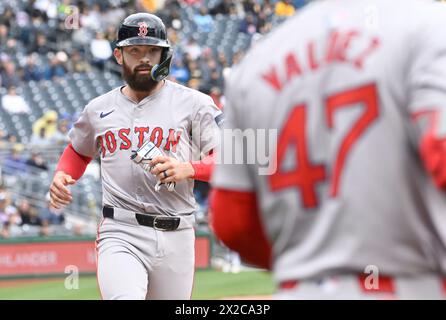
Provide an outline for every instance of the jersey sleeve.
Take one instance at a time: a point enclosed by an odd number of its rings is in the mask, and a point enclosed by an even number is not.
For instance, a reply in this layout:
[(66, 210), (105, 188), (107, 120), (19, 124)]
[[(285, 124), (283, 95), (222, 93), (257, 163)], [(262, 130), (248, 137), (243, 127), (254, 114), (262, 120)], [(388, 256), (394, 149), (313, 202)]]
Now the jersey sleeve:
[[(220, 143), (217, 153), (217, 160), (212, 179), (212, 183), (214, 187), (222, 189), (240, 191), (254, 191), (254, 185), (249, 165), (240, 161), (235, 161), (235, 159), (243, 158), (246, 153), (246, 145), (244, 142), (242, 131), (246, 129), (241, 124), (241, 119), (243, 119), (243, 111), (237, 102), (242, 100), (233, 97), (229, 89), (227, 89), (225, 94), (226, 98), (225, 113), (225, 119), (222, 128)], [(241, 133), (236, 135), (236, 132)]]
[(82, 112), (78, 120), (74, 123), (73, 127), (69, 130), (69, 137), (72, 145), (75, 151), (84, 156), (92, 158), (96, 156), (98, 150), (95, 138), (95, 130), (91, 123), (88, 111), (88, 104)]
[(446, 41), (444, 41), (444, 31), (446, 27), (446, 8), (431, 6), (437, 9), (428, 13), (429, 19), (423, 22), (423, 26), (418, 30), (412, 49), (412, 57), (410, 61), (408, 78), (409, 84), (409, 111), (411, 118), (411, 135), (427, 171), (432, 177), (436, 185), (441, 188), (446, 188)]
[(217, 108), (210, 97), (207, 97), (210, 99), (206, 99), (202, 102), (200, 104), (193, 120), (192, 135), (194, 145), (198, 147), (201, 158), (209, 154), (210, 151), (215, 149), (219, 145), (220, 131), (220, 125), (222, 121), (223, 115), (221, 110)]

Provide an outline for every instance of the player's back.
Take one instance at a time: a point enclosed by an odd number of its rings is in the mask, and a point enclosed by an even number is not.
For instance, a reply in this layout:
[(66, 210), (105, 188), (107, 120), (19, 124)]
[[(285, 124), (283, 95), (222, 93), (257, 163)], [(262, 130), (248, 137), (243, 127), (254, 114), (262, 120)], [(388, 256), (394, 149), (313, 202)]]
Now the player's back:
[(265, 229), (273, 247), (275, 259), (274, 267), (276, 280), (306, 278), (337, 273), (362, 272), (367, 265), (376, 265), (383, 274), (397, 275), (427, 273), (444, 273), (446, 269), (446, 232), (439, 227), (445, 223), (446, 193), (438, 191), (423, 168), (418, 152), (419, 130), (412, 119), (432, 102), (439, 101), (445, 105), (446, 94), (435, 95), (435, 81), (446, 83), (446, 61), (445, 57), (435, 66), (436, 52), (429, 52), (430, 41), (439, 40), (439, 31), (435, 26), (442, 18), (446, 21), (446, 13), (439, 13), (426, 5), (427, 1), (391, 1), (331, 0), (312, 3), (258, 43), (234, 72), (228, 84), (227, 96), (232, 103), (229, 119), (241, 129), (278, 129), (278, 144), (269, 147), (277, 151), (277, 170), (271, 175), (258, 175), (259, 165), (250, 166), (250, 177), (256, 189)]

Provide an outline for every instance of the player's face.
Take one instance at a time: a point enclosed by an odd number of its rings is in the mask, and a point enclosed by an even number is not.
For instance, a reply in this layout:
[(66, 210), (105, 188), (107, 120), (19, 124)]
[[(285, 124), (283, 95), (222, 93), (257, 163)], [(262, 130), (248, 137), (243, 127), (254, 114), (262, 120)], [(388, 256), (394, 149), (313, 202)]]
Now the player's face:
[(123, 68), (123, 78), (134, 91), (149, 91), (155, 87), (157, 83), (151, 77), (151, 70), (153, 66), (159, 63), (161, 59), (162, 51), (162, 47), (142, 45), (138, 46), (129, 46), (123, 48), (122, 53), (121, 61)]

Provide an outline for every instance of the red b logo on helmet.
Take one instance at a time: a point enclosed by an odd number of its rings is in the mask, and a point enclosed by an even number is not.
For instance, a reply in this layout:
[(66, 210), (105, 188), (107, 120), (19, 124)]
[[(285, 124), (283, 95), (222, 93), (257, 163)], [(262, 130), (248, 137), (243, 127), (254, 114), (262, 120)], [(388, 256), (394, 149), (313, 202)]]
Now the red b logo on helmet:
[(139, 31), (138, 36), (143, 37), (147, 35), (148, 31), (148, 27), (146, 23), (147, 22), (140, 22), (138, 23), (139, 27)]

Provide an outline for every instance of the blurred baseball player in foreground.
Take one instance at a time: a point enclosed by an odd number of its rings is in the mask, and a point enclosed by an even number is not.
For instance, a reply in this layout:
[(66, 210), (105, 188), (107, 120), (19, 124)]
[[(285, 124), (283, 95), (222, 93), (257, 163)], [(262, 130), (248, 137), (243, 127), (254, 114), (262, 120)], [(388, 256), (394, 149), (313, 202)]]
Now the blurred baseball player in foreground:
[[(246, 261), (272, 270), (278, 289), (277, 298), (338, 299), (367, 299), (446, 298), (446, 42), (443, 34), (446, 29), (446, 7), (429, 1), (331, 0), (314, 2), (308, 6), (256, 45), (232, 74), (227, 85), (226, 130), (237, 128), (246, 131), (261, 129), (277, 129), (277, 141), (269, 146), (271, 171), (266, 175), (260, 175), (260, 163), (217, 166), (213, 180), (216, 189), (212, 203), (214, 230), (227, 246), (239, 252)], [(249, 151), (249, 142), (244, 145), (240, 134), (234, 146), (222, 140), (223, 153)]]
[[(74, 184), (82, 175), (89, 161), (98, 154), (101, 158), (101, 168), (103, 191), (103, 219), (98, 231), (97, 245), (98, 257), (97, 275), (99, 287), (103, 299), (189, 299), (192, 291), (194, 268), (194, 223), (195, 200), (193, 194), (193, 179), (208, 180), (213, 163), (211, 154), (218, 141), (218, 128), (216, 120), (221, 114), (210, 97), (165, 79), (169, 72), (172, 54), (163, 22), (156, 16), (144, 12), (128, 16), (120, 26), (114, 56), (123, 69), (123, 76), (128, 85), (115, 89), (91, 101), (86, 107), (69, 134), (71, 141), (61, 157), (50, 189), (52, 205), (56, 208), (70, 203), (72, 197), (68, 186)], [(205, 158), (191, 163), (194, 142)]]

